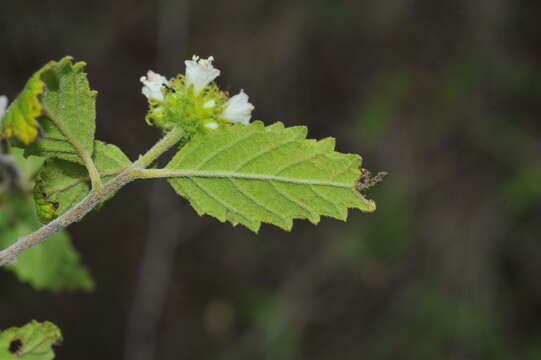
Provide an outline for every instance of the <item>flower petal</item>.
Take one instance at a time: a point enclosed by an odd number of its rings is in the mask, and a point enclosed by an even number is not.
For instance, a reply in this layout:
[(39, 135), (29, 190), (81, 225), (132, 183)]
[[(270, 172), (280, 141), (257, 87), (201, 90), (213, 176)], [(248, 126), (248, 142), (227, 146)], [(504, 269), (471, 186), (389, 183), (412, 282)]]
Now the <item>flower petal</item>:
[(150, 70), (149, 69), (147, 76), (143, 76), (139, 79), (144, 85), (142, 88), (142, 94), (146, 96), (149, 99), (156, 99), (162, 101), (165, 99), (161, 90), (163, 85), (169, 83), (165, 77)]
[(221, 116), (226, 119), (232, 122), (236, 122), (248, 125), (251, 118), (251, 114), (254, 109), (254, 106), (248, 102), (249, 98), (247, 94), (242, 90), (238, 94), (232, 97), (227, 101), (226, 108)]
[(185, 60), (186, 70), (186, 74), (185, 72), (187, 86), (193, 85), (196, 95), (207, 85), (215, 79), (220, 75), (220, 70), (213, 67), (212, 62), (215, 60), (212, 56), (207, 59), (201, 59), (197, 56), (194, 55), (192, 60)]

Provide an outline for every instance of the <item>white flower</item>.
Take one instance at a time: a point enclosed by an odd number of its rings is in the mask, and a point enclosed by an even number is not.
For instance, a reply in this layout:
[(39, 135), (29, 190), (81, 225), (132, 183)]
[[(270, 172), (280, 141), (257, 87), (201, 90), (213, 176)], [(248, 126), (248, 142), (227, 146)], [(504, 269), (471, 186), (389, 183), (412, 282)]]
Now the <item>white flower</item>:
[(238, 94), (232, 97), (227, 101), (226, 108), (222, 114), (221, 117), (228, 120), (232, 122), (236, 122), (248, 125), (251, 118), (251, 113), (254, 109), (254, 106), (248, 102), (249, 98), (247, 94), (242, 90)]
[(196, 95), (207, 85), (215, 79), (220, 75), (220, 70), (213, 67), (212, 62), (215, 60), (212, 56), (207, 59), (199, 59), (199, 57), (194, 55), (192, 60), (185, 60), (186, 70), (186, 74), (185, 72), (187, 86), (193, 85)]
[(161, 101), (165, 100), (161, 90), (163, 85), (169, 83), (165, 77), (150, 70), (149, 69), (147, 76), (143, 76), (139, 79), (144, 85), (142, 88), (142, 94), (146, 96), (149, 99), (156, 99)]
[(8, 103), (8, 98), (5, 96), (0, 96), (0, 120), (2, 119), (4, 114), (5, 114)]

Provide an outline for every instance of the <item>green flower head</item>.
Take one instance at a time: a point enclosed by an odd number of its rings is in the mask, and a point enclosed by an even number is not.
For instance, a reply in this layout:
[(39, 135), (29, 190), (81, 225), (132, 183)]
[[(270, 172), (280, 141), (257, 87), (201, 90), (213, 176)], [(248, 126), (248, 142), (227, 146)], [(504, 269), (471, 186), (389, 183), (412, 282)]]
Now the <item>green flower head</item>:
[(242, 90), (236, 95), (229, 98), (227, 94), (219, 89), (214, 80), (220, 75), (220, 71), (213, 66), (213, 56), (203, 60), (194, 55), (192, 59), (185, 61), (186, 70), (184, 75), (178, 75), (168, 81), (164, 76), (149, 70), (147, 74), (139, 79), (143, 84), (142, 93), (148, 98), (150, 109), (146, 117), (147, 123), (158, 127), (166, 132), (179, 125), (185, 130), (187, 140), (197, 133), (213, 131), (225, 126), (229, 126), (234, 123), (249, 124), (254, 107), (249, 101), (248, 95)]

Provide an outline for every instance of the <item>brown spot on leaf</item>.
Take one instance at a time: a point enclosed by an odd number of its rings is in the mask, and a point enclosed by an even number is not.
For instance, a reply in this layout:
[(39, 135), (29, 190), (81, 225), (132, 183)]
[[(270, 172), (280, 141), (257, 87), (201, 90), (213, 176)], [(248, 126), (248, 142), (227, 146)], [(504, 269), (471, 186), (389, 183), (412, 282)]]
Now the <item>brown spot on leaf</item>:
[(23, 339), (18, 338), (13, 340), (12, 340), (10, 344), (8, 349), (11, 354), (16, 354), (16, 356), (21, 349), (23, 345), (22, 340)]

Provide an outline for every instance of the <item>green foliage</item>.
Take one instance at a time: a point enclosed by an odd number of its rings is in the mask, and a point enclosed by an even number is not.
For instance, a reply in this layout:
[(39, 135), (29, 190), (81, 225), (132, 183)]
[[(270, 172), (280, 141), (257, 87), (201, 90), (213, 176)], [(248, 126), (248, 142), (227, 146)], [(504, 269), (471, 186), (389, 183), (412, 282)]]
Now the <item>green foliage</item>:
[(29, 360), (50, 360), (56, 358), (52, 346), (59, 344), (62, 340), (62, 334), (58, 327), (49, 322), (40, 323), (35, 320), (21, 328), (13, 327), (0, 332), (0, 359), (5, 360), (14, 360), (18, 359)]
[[(86, 168), (79, 164), (60, 159), (49, 159), (41, 169), (37, 177), (35, 189), (35, 193), (36, 211), (41, 221), (46, 223), (55, 217), (62, 214), (83, 199), (91, 190), (90, 180)], [(132, 163), (126, 156), (119, 148), (114, 145), (105, 143), (100, 141), (96, 141), (93, 159), (103, 182), (110, 180), (113, 176), (118, 174)]]
[(41, 157), (35, 156), (29, 156), (25, 158), (23, 154), (24, 150), (19, 148), (11, 147), (9, 150), (9, 154), (13, 156), (16, 160), (19, 169), (23, 176), (23, 181), (28, 184), (31, 182), (33, 178), (44, 163), (45, 159)]
[(66, 57), (41, 72), (41, 78), (46, 85), (46, 90), (40, 98), (45, 113), (38, 119), (44, 136), (27, 148), (25, 155), (37, 155), (49, 157), (55, 157), (84, 164), (83, 154), (92, 155), (94, 148), (95, 116), (95, 104), (96, 92), (90, 89), (86, 75), (83, 71), (86, 64), (82, 62), (72, 64), (72, 57)]
[[(324, 215), (346, 221), (349, 207), (368, 212), (375, 211), (375, 203), (361, 194), (368, 186), (369, 172), (361, 169), (361, 156), (336, 152), (334, 138), (319, 140), (306, 139), (307, 127), (285, 128), (281, 122), (266, 127), (262, 122), (249, 123), (253, 106), (243, 91), (231, 98), (212, 81), (220, 71), (212, 67), (212, 58), (200, 61), (197, 57), (187, 63), (187, 73), (167, 81), (161, 75), (150, 73), (141, 79), (145, 86), (142, 92), (149, 98), (150, 108), (145, 121), (164, 130), (165, 137), (133, 163), (118, 147), (95, 139), (96, 91), (91, 90), (82, 62), (73, 63), (71, 56), (58, 61), (49, 63), (33, 75), (20, 95), (13, 101), (0, 125), (0, 135), (10, 141), (6, 148), (10, 154), (2, 154), (1, 175), (8, 177), (0, 189), (0, 250), (0, 264), (37, 289), (56, 291), (75, 289), (93, 290), (95, 284), (63, 229), (112, 196), (123, 186), (134, 179), (158, 177), (167, 178), (178, 194), (187, 198), (200, 215), (207, 214), (236, 225), (241, 224), (256, 232), (264, 221), (290, 231), (294, 219), (307, 219), (316, 225)], [(50, 360), (55, 356), (51, 346), (61, 340), (61, 333), (54, 324), (33, 322), (21, 328), (11, 328), (0, 333), (0, 359)], [(273, 346), (266, 356), (272, 359), (294, 359), (300, 351), (300, 331), (281, 302), (272, 299), (255, 311), (256, 322)], [(180, 149), (165, 168), (147, 170), (149, 166), (172, 146)], [(39, 222), (46, 223), (63, 216), (43, 228)]]
[[(19, 256), (17, 264), (4, 266), (6, 269), (14, 272), (20, 280), (28, 283), (37, 289), (44, 289), (54, 291), (83, 289), (91, 291), (94, 287), (94, 283), (87, 269), (80, 264), (79, 255), (72, 245), (67, 232), (62, 231), (51, 236), (48, 240), (29, 249)], [(0, 248), (5, 248), (12, 244), (20, 237), (28, 234), (41, 227), (34, 214), (32, 201), (30, 197), (24, 194), (11, 193), (4, 194), (0, 200)]]
[[(229, 99), (214, 82), (196, 94), (192, 85), (187, 87), (183, 75), (176, 76), (165, 88), (158, 84), (165, 101), (150, 98), (151, 107), (146, 119), (166, 131), (167, 135), (135, 163), (131, 173), (124, 172), (132, 163), (118, 147), (94, 139), (96, 92), (90, 89), (83, 62), (73, 63), (71, 56), (52, 62), (34, 74), (25, 89), (9, 108), (1, 130), (4, 137), (17, 139), (11, 145), (24, 147), (24, 160), (20, 151), (12, 149), (25, 178), (16, 187), (18, 192), (8, 191), (0, 195), (0, 246), (8, 247), (20, 237), (31, 233), (40, 226), (31, 209), (30, 190), (32, 186), (36, 212), (40, 221), (45, 224), (80, 203), (84, 214), (96, 205), (96, 199), (102, 203), (129, 181), (138, 177), (167, 177), (178, 194), (187, 198), (199, 214), (209, 214), (223, 222), (228, 221), (234, 225), (241, 224), (256, 232), (264, 221), (290, 231), (294, 219), (307, 219), (316, 225), (324, 215), (346, 221), (349, 207), (368, 212), (375, 211), (375, 203), (360, 194), (361, 156), (335, 152), (335, 139), (307, 140), (307, 127), (285, 128), (281, 122), (266, 127), (260, 122), (231, 125), (230, 119), (222, 118)], [(79, 259), (65, 232), (55, 233), (56, 227), (45, 228), (47, 235), (35, 234), (30, 236), (52, 236), (49, 240), (26, 251), (18, 258), (18, 264), (7, 268), (38, 289), (91, 289), (93, 284), (88, 272), (79, 263)], [(176, 144), (181, 148), (164, 170), (144, 170), (155, 159)], [(244, 104), (233, 111), (249, 112), (253, 109), (245, 94)], [(79, 219), (75, 216), (62, 222), (63, 226)], [(122, 173), (115, 183), (109, 180)], [(33, 245), (43, 239), (32, 240)]]
[(228, 220), (234, 225), (240, 223), (257, 233), (262, 222), (274, 224), (286, 230), (291, 230), (293, 218), (306, 219), (317, 225), (322, 214), (346, 221), (348, 208), (356, 208), (368, 212), (375, 211), (375, 202), (365, 199), (355, 188), (361, 174), (361, 157), (353, 154), (342, 154), (334, 151), (335, 141), (331, 137), (320, 141), (306, 140), (307, 127), (285, 128), (280, 122), (267, 127), (258, 121), (248, 126), (238, 125), (208, 134), (195, 136), (187, 145), (180, 150), (168, 165), (166, 169), (183, 170), (182, 177), (176, 177), (169, 180), (179, 195), (186, 197), (200, 215), (209, 214), (223, 222)]
[[(37, 289), (44, 289), (54, 291), (82, 289), (91, 290), (94, 286), (92, 279), (86, 268), (80, 264), (79, 255), (70, 242), (69, 235), (64, 231), (60, 231), (44, 242), (26, 251), (19, 257), (16, 265), (6, 265), (5, 269), (14, 272), (20, 280), (28, 283)], [(43, 165), (44, 159), (40, 157), (31, 156), (25, 159), (22, 154), (23, 150), (11, 147), (9, 150), (11, 155), (15, 158), (22, 178), (21, 182), (22, 188), (18, 190), (6, 190), (0, 194), (0, 248), (5, 248), (15, 242), (21, 237), (27, 235), (41, 226), (34, 215), (32, 199), (28, 191), (33, 185), (33, 179), (39, 169)], [(52, 205), (44, 202), (41, 206), (47, 207)]]

